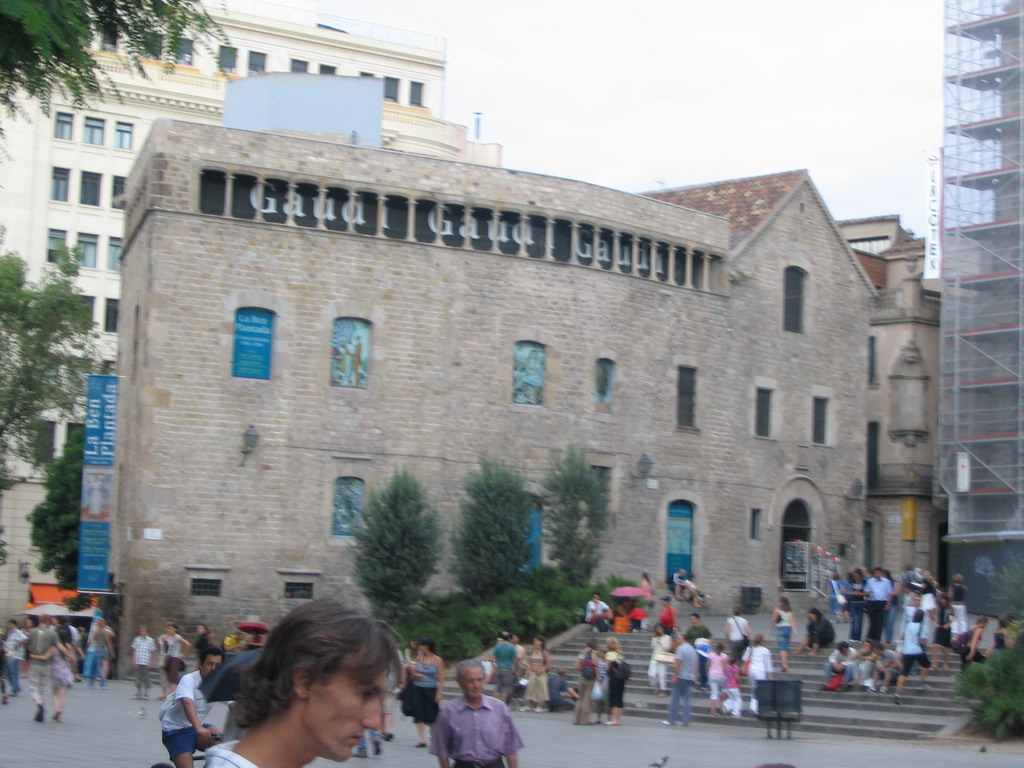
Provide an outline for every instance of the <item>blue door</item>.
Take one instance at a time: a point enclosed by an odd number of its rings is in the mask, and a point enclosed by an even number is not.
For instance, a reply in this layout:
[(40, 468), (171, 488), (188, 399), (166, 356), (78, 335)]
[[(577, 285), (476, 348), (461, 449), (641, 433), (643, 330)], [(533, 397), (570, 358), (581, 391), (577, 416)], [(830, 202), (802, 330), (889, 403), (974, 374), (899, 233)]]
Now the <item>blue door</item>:
[(688, 573), (692, 573), (692, 530), (693, 508), (691, 504), (677, 499), (668, 506), (666, 546), (666, 574), (673, 574), (681, 568), (685, 569)]

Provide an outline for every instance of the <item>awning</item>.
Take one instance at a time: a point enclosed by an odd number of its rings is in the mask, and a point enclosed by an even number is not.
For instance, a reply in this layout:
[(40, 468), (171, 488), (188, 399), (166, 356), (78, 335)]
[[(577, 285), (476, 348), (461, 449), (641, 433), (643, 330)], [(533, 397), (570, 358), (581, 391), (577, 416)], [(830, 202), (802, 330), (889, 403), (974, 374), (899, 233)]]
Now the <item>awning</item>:
[(61, 604), (67, 599), (78, 597), (77, 591), (73, 590), (64, 590), (53, 584), (36, 584), (34, 583), (30, 585), (30, 602), (34, 605), (50, 603)]

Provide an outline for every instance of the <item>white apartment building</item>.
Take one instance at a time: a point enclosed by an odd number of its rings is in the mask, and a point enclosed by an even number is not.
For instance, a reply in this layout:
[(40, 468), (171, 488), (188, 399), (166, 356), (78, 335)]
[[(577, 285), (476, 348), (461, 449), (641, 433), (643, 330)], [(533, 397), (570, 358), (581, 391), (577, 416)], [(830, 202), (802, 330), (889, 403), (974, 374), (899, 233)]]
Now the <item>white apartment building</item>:
[[(218, 125), (221, 121), (226, 88), (230, 80), (269, 73), (298, 72), (329, 76), (372, 77), (380, 81), (383, 105), (380, 144), (382, 148), (500, 166), (500, 148), (496, 145), (476, 145), (468, 141), (465, 128), (442, 120), (445, 80), (445, 44), (444, 39), (320, 14), (316, 0), (293, 0), (278, 3), (261, 0), (219, 0), (203, 3), (228, 38), (223, 42), (186, 44), (174, 55), (173, 69), (157, 58), (143, 62), (146, 79), (129, 71), (114, 39), (97, 40), (96, 58), (117, 93), (79, 112), (55, 95), (49, 117), (33, 102), (23, 104), (27, 119), (5, 120), (7, 158), (0, 166), (0, 224), (5, 228), (4, 249), (15, 251), (26, 260), (35, 279), (61, 242), (83, 249), (79, 285), (92, 308), (108, 370), (115, 371), (123, 223), (121, 195), (128, 172), (154, 121), (162, 117)], [(0, 568), (0, 613), (9, 614), (24, 610), (31, 585), (53, 580), (37, 570), (26, 517), (42, 497), (41, 478), (31, 467), (24, 466), (24, 482), (0, 496), (0, 518), (9, 561)], [(60, 447), (67, 433), (67, 424), (52, 424), (53, 446)]]

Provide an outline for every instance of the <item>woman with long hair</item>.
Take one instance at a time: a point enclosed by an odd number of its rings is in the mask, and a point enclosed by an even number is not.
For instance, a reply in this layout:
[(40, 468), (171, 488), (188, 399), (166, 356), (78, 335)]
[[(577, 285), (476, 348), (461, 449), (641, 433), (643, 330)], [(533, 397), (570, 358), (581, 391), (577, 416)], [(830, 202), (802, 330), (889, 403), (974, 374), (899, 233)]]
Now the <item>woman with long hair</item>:
[(435, 652), (436, 645), (433, 638), (425, 637), (418, 642), (418, 656), (410, 677), (413, 690), (413, 719), (416, 726), (418, 738), (417, 748), (425, 748), (427, 727), (432, 726), (436, 719), (443, 691), (445, 670), (443, 661)]
[(950, 670), (949, 657), (952, 639), (952, 634), (951, 630), (953, 618), (953, 613), (948, 594), (939, 594), (935, 616), (935, 627), (933, 637), (933, 641), (936, 669)]
[(648, 675), (659, 696), (668, 696), (667, 676), (673, 665), (672, 656), (672, 639), (665, 631), (664, 627), (660, 624), (656, 624), (654, 628), (654, 635), (651, 639), (651, 655), (648, 668)]
[(789, 599), (783, 596), (779, 599), (773, 612), (772, 621), (775, 631), (776, 640), (779, 650), (783, 672), (788, 672), (789, 646), (792, 633), (793, 614)]
[(528, 684), (524, 696), (525, 704), (520, 711), (529, 711), (531, 702), (533, 702), (535, 712), (541, 713), (546, 711), (549, 697), (548, 682), (548, 671), (550, 667), (550, 658), (546, 648), (545, 638), (535, 635), (528, 660)]
[(77, 658), (69, 628), (65, 625), (59, 625), (57, 629), (58, 643), (50, 648), (48, 652), (51, 664), (52, 695), (54, 707), (53, 720), (61, 723), (67, 700), (68, 692), (74, 685), (74, 671), (77, 665)]
[(752, 713), (757, 714), (758, 708), (756, 693), (758, 683), (763, 680), (771, 679), (774, 675), (771, 654), (768, 648), (764, 646), (764, 638), (762, 634), (755, 634), (751, 641), (751, 646), (747, 648), (742, 657), (745, 673), (749, 676), (751, 683), (751, 696), (749, 708)]
[(607, 640), (604, 657), (608, 670), (608, 697), (610, 712), (607, 724), (617, 726), (621, 724), (624, 707), (624, 696), (625, 680), (619, 678), (615, 673), (615, 664), (625, 661), (619, 640), (613, 637)]

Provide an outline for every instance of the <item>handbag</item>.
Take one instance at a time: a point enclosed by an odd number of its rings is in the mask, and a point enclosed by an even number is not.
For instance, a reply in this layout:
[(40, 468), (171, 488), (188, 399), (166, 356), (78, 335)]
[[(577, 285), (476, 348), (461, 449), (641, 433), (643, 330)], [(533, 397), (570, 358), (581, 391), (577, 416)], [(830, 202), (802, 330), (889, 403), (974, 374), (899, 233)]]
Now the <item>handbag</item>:
[(656, 651), (654, 655), (654, 661), (662, 663), (672, 663), (675, 661), (675, 657), (672, 653), (665, 651)]

